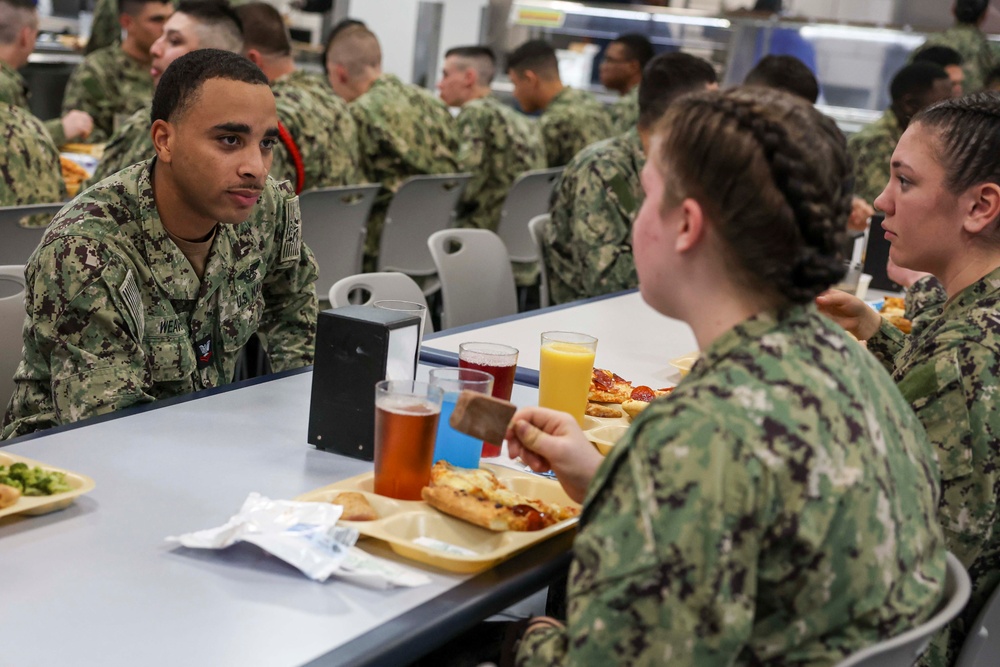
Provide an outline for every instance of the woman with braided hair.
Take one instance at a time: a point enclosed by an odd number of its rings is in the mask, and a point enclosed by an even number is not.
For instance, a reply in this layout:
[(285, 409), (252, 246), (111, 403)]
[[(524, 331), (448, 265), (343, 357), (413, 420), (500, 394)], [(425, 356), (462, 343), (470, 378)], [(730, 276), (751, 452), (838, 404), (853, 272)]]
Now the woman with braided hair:
[(817, 312), (812, 300), (842, 275), (841, 239), (851, 204), (850, 171), (843, 138), (833, 123), (806, 103), (780, 91), (746, 88), (685, 96), (673, 104), (656, 127), (642, 178), (646, 199), (633, 225), (633, 245), (641, 295), (655, 310), (689, 323), (702, 350), (700, 360), (670, 395), (655, 400), (603, 460), (568, 415), (538, 408), (520, 409), (507, 433), (510, 451), (537, 470), (552, 468), (569, 494), (584, 504), (567, 585), (568, 617), (564, 623), (547, 617), (532, 620), (518, 646), (518, 665), (634, 664), (708, 667), (738, 665), (834, 665), (855, 650), (902, 632), (929, 617), (940, 600), (945, 568), (944, 540), (937, 522), (938, 472), (931, 447), (914, 415), (884, 371), (868, 353)]
[(939, 281), (946, 297), (914, 318), (912, 334), (905, 336), (861, 301), (843, 292), (830, 292), (817, 299), (821, 309), (867, 345), (889, 372), (925, 427), (938, 455), (942, 481), (940, 515), (948, 545), (969, 571), (973, 584), (972, 599), (960, 618), (951, 624), (950, 659), (943, 658), (945, 641), (934, 641), (931, 664), (950, 664), (985, 600), (1000, 581), (1000, 532), (997, 528), (1000, 491), (1000, 234), (1000, 93), (980, 93), (936, 104), (915, 116), (892, 154), (890, 180), (874, 205), (885, 212), (884, 233), (891, 244), (890, 263), (910, 272), (927, 272), (935, 278), (919, 280), (917, 288)]

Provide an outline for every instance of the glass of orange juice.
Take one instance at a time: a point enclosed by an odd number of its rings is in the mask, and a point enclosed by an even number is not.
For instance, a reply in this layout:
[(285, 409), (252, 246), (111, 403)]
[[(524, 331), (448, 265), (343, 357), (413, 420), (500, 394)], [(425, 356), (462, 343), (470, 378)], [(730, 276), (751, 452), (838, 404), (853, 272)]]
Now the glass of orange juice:
[(589, 335), (571, 332), (546, 332), (541, 335), (539, 382), (539, 406), (563, 411), (570, 414), (582, 425), (587, 403), (597, 344), (597, 339)]

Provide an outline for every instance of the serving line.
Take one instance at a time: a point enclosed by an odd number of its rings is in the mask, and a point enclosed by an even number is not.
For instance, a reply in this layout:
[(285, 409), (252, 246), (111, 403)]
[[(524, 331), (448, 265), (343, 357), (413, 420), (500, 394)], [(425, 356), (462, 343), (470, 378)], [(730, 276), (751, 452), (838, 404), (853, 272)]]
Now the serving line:
[[(431, 585), (377, 592), (332, 578), (322, 585), (246, 543), (221, 551), (190, 550), (166, 543), (164, 537), (220, 525), (236, 512), (250, 491), (284, 499), (371, 470), (373, 464), (313, 449), (306, 440), (312, 373), (309, 369), (215, 390), (13, 440), (0, 449), (94, 477), (97, 487), (65, 510), (38, 517), (10, 517), (0, 520), (0, 571), (5, 574), (0, 617), (0, 639), (6, 664), (33, 664), (40, 646), (63, 646), (76, 664), (127, 665), (274, 665), (406, 664), (480, 621), (537, 591), (566, 570), (572, 531), (536, 546), (493, 569), (475, 576), (452, 574), (401, 559), (375, 541), (361, 542), (362, 549), (428, 573)], [(513, 401), (533, 405), (538, 392), (515, 384)]]
[(685, 323), (659, 314), (644, 302), (636, 289), (528, 312), (428, 335), (421, 349), (421, 361), (446, 365), (457, 365), (459, 344), (469, 341), (493, 342), (513, 346), (519, 350), (517, 381), (537, 387), (540, 358), (540, 334), (546, 331), (574, 331), (598, 337), (595, 367), (611, 370), (637, 385), (647, 385), (657, 388), (673, 385), (680, 381), (680, 373), (668, 363), (673, 359), (698, 350), (693, 333)]

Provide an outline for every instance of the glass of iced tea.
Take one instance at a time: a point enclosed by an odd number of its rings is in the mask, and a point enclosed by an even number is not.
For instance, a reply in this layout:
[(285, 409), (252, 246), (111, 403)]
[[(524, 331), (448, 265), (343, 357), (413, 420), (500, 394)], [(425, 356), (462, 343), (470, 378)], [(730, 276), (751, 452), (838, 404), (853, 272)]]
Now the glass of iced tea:
[(546, 332), (541, 335), (539, 382), (539, 406), (563, 411), (570, 414), (582, 425), (588, 401), (588, 394), (593, 371), (597, 342), (596, 338), (588, 335), (572, 332)]
[(374, 491), (378, 494), (404, 500), (421, 500), (421, 489), (429, 483), (437, 426), (442, 404), (443, 390), (427, 383), (408, 380), (386, 380), (376, 384)]
[[(459, 367), (485, 371), (494, 377), (492, 396), (510, 401), (517, 365), (518, 350), (510, 346), (499, 344), (480, 342), (466, 342), (459, 345)], [(482, 457), (495, 457), (500, 455), (502, 443), (492, 443), (484, 442), (481, 453)]]
[(429, 371), (430, 384), (441, 388), (445, 392), (437, 430), (435, 449), (432, 464), (442, 459), (460, 468), (479, 468), (482, 442), (455, 430), (450, 424), (450, 419), (456, 405), (459, 395), (463, 391), (471, 391), (491, 395), (494, 379), (489, 373), (469, 368), (436, 368)]

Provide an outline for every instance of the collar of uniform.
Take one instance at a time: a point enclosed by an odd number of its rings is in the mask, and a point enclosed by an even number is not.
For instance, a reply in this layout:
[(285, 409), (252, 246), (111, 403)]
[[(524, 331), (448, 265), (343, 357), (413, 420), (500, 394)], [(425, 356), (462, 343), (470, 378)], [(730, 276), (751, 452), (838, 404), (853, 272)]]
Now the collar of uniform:
[(19, 84), (24, 94), (27, 95), (28, 87), (24, 78), (19, 71), (13, 68), (5, 62), (0, 61), (0, 76), (10, 79)]
[(948, 300), (942, 311), (941, 318), (946, 320), (952, 314), (966, 311), (977, 302), (987, 296), (1000, 294), (1000, 268), (997, 268), (979, 280), (970, 285)]
[(564, 86), (560, 92), (551, 100), (546, 110), (549, 111), (554, 107), (562, 105), (571, 105), (574, 97), (575, 90), (569, 86)]
[(390, 73), (383, 73), (374, 80), (369, 90), (369, 92), (373, 89), (381, 87), (396, 87), (404, 85), (398, 77)]
[(643, 149), (642, 142), (637, 127), (633, 127), (626, 131), (623, 135), (635, 161), (638, 166), (640, 171), (645, 162), (645, 155)]

